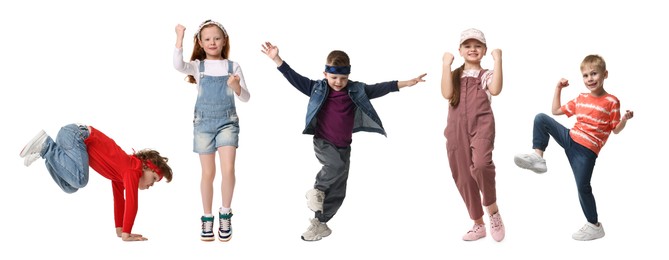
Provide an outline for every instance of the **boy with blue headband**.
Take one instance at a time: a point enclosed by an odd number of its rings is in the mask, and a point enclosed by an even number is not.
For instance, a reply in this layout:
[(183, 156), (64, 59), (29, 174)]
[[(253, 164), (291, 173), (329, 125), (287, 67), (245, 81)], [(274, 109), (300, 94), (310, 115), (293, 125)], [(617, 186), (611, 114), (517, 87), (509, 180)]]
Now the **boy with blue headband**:
[(306, 194), (308, 207), (316, 213), (307, 231), (302, 234), (302, 239), (306, 241), (317, 241), (331, 234), (330, 230), (326, 223), (333, 217), (341, 206), (345, 198), (352, 138), (352, 134), (359, 131), (374, 132), (387, 136), (380, 119), (369, 99), (380, 97), (404, 87), (413, 86), (420, 82), (424, 82), (423, 78), (426, 74), (404, 81), (391, 81), (368, 85), (361, 82), (349, 81), (348, 76), (351, 70), (350, 60), (345, 52), (337, 50), (331, 52), (327, 57), (324, 74), (325, 79), (319, 80), (312, 80), (297, 73), (285, 62), (280, 58), (278, 47), (266, 42), (263, 46), (262, 52), (275, 62), (278, 69), (284, 76), (297, 90), (310, 97), (306, 119), (306, 124), (303, 134), (313, 135), (314, 150), (318, 159), (322, 166), (316, 177), (314, 186)]

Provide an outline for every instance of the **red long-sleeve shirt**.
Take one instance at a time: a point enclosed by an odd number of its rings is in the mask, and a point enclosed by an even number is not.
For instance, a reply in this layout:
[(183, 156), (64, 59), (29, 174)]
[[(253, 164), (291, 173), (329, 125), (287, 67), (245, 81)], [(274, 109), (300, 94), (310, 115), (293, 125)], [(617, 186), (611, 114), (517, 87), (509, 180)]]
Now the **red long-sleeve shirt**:
[(122, 227), (122, 232), (127, 233), (131, 233), (138, 207), (138, 185), (142, 172), (142, 165), (140, 160), (134, 156), (129, 155), (118, 146), (115, 141), (91, 126), (91, 130), (89, 136), (84, 142), (87, 147), (90, 167), (104, 177), (111, 180), (112, 184), (114, 203), (114, 213), (115, 227)]

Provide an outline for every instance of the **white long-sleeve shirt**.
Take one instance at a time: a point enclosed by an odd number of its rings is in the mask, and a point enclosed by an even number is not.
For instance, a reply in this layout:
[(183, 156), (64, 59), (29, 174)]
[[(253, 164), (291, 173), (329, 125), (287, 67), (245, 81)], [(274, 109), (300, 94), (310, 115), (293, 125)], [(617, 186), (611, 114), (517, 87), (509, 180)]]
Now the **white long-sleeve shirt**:
[[(196, 60), (188, 62), (185, 62), (183, 58), (183, 48), (175, 48), (173, 55), (173, 64), (176, 70), (185, 74), (194, 76), (196, 80), (197, 84), (199, 84), (200, 75), (199, 68), (200, 61)], [(203, 75), (214, 76), (224, 76), (228, 75), (228, 59), (222, 60), (204, 60), (205, 71)], [(240, 83), (241, 89), (240, 94), (236, 97), (243, 102), (247, 102), (250, 98), (250, 94), (247, 88), (241, 68), (238, 63), (233, 61), (233, 74), (238, 75), (240, 79)]]

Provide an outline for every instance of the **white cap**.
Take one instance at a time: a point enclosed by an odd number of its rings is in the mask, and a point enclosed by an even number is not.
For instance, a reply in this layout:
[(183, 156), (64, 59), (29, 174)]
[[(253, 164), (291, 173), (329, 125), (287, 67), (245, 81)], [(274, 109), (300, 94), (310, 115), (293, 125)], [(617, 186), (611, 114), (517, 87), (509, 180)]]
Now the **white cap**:
[(484, 34), (480, 30), (473, 28), (471, 28), (466, 30), (461, 33), (460, 44), (461, 44), (467, 40), (472, 39), (478, 40), (480, 42), (484, 44), (486, 44), (486, 42)]

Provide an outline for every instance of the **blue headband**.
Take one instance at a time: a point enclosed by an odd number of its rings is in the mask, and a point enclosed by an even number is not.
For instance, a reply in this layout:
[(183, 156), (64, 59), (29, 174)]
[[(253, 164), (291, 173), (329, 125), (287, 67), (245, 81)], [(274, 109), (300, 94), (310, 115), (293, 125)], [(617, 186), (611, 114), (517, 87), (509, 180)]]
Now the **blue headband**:
[(325, 65), (325, 72), (326, 72), (334, 74), (339, 74), (346, 75), (350, 74), (350, 72), (351, 66), (333, 66)]

